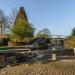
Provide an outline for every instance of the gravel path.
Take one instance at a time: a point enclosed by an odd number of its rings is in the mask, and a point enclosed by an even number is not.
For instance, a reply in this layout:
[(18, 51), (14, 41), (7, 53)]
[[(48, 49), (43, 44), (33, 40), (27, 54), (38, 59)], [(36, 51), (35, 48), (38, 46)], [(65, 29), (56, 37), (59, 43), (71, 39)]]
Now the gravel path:
[(55, 61), (51, 62), (53, 61), (49, 62), (46, 62), (46, 63), (38, 61), (33, 63), (34, 64), (28, 65), (30, 64), (22, 64), (15, 66), (11, 67), (13, 66), (9, 66), (5, 68), (1, 69), (0, 70), (0, 75), (75, 75), (75, 59), (65, 59), (63, 60)]

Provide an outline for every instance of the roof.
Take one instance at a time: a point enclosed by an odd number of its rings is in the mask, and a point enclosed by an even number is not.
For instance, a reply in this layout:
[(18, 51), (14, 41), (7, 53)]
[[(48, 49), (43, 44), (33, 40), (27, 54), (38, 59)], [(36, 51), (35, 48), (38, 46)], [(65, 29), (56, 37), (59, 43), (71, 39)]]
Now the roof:
[(58, 38), (63, 39), (64, 39), (64, 36), (60, 35), (51, 35), (51, 39), (52, 38), (60, 39)]

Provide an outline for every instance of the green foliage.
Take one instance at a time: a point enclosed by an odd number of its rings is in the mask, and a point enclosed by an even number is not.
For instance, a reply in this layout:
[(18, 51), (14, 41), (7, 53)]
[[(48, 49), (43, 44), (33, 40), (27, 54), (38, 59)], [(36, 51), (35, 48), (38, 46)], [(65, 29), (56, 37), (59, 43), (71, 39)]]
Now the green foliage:
[(14, 41), (12, 42), (16, 41), (16, 36), (12, 33), (10, 33), (8, 37), (9, 39), (9, 41)]
[(1, 38), (0, 40), (0, 46), (4, 45), (3, 44), (3, 40)]
[(11, 57), (7, 57), (6, 60), (7, 62), (8, 60), (8, 63), (12, 66), (14, 66), (16, 63), (16, 56), (9, 56)]
[(6, 42), (10, 40), (10, 38), (2, 38), (3, 42)]
[(72, 34), (71, 32), (72, 36), (75, 36), (75, 26), (72, 30)]
[(34, 31), (34, 29), (32, 25), (28, 22), (27, 15), (26, 16), (25, 11), (23, 7), (21, 7), (18, 14), (17, 14), (16, 18), (13, 29), (12, 30), (12, 31), (20, 41), (23, 41), (25, 37), (26, 38), (33, 37)]
[(75, 36), (69, 36), (65, 38), (65, 47), (68, 48), (75, 48)]
[(4, 38), (0, 39), (0, 46), (2, 47), (3, 46), (7, 46), (8, 44), (9, 38)]
[(65, 47), (68, 48), (75, 48), (75, 26), (72, 30), (71, 35), (66, 37), (65, 40)]

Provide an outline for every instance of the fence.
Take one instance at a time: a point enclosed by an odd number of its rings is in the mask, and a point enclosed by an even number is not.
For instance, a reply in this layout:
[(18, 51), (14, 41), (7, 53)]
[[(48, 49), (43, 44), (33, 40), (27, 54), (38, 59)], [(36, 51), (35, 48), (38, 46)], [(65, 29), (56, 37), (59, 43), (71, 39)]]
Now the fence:
[(52, 53), (53, 58), (58, 59), (64, 59), (67, 58), (65, 59), (75, 58), (74, 54), (75, 56), (75, 49), (64, 49), (62, 50), (53, 50)]

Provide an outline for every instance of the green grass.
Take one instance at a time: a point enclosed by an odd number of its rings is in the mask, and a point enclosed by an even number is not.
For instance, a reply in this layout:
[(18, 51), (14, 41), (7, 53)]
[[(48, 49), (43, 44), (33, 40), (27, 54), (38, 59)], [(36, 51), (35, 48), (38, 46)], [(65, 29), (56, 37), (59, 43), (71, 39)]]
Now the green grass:
[(1, 45), (0, 50), (8, 50), (13, 49), (17, 49), (20, 48), (18, 49), (25, 48), (29, 48), (26, 46), (2, 46)]

